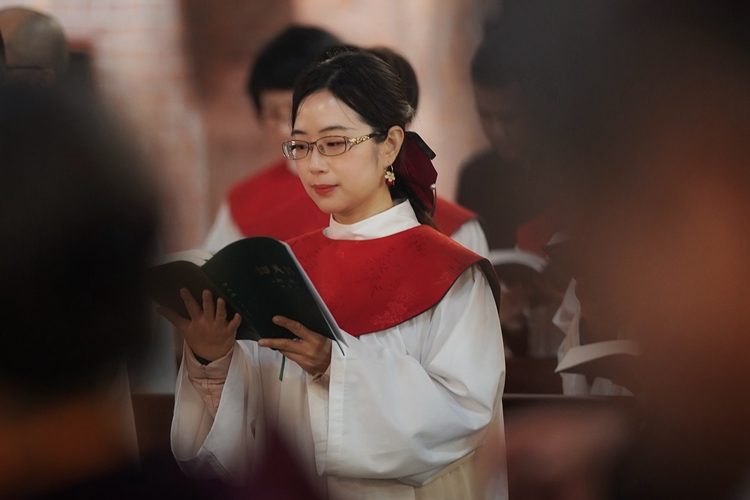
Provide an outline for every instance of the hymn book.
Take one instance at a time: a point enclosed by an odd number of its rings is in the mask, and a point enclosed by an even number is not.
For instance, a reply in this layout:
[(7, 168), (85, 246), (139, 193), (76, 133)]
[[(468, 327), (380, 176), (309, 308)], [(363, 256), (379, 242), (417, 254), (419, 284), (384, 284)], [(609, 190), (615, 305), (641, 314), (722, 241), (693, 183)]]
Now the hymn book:
[(160, 305), (174, 311), (186, 319), (191, 319), (180, 295), (180, 288), (187, 288), (198, 303), (202, 307), (202, 291), (211, 290), (215, 304), (218, 297), (223, 297), (227, 307), (227, 321), (231, 320), (237, 312), (243, 317), (237, 333), (237, 339), (258, 340), (262, 338), (296, 338), (290, 331), (273, 323), (272, 318), (278, 315), (297, 321), (310, 330), (338, 342), (343, 340), (337, 325), (325, 304), (287, 244), (269, 237), (250, 237), (231, 243), (214, 254), (200, 250), (189, 250), (168, 255), (147, 271), (147, 289), (149, 297)]
[(583, 374), (592, 380), (598, 377), (613, 380), (631, 372), (635, 358), (641, 354), (641, 348), (637, 343), (631, 340), (611, 340), (572, 347), (566, 352), (555, 371), (557, 373), (563, 372)]

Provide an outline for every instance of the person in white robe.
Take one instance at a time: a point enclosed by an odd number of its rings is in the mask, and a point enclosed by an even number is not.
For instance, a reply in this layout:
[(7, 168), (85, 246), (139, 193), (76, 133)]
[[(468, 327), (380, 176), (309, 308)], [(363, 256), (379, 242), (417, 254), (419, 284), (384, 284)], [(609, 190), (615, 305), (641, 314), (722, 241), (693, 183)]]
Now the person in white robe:
[[(444, 296), (429, 309), (384, 330), (356, 336), (343, 332), (344, 342), (334, 343), (288, 318), (276, 317), (276, 323), (292, 331), (300, 340), (266, 339), (257, 342), (233, 340), (241, 318), (226, 318), (226, 307), (220, 298), (215, 307), (209, 292), (204, 292), (203, 308), (187, 293), (182, 294), (192, 320), (161, 310), (186, 337), (185, 353), (178, 377), (171, 446), (179, 465), (190, 475), (244, 485), (261, 455), (269, 433), (278, 430), (297, 453), (327, 498), (441, 499), (508, 498), (504, 474), (499, 470), (491, 491), (479, 487), (474, 478), (482, 454), (476, 453), (490, 429), (502, 437), (501, 399), (505, 376), (504, 352), (496, 300), (487, 277), (477, 263), (462, 271)], [(397, 80), (386, 65), (368, 53), (349, 49), (312, 68), (295, 90), (293, 139), (284, 148), (299, 164), (300, 179), (317, 205), (332, 216), (324, 237), (333, 240), (373, 240), (420, 228), (424, 211), (417, 195), (395, 205), (386, 181), (397, 162), (405, 139), (404, 127), (414, 110), (391, 88)], [(362, 82), (363, 71), (376, 81), (374, 87), (393, 91), (369, 97), (376, 102), (354, 110), (338, 88), (314, 86), (315, 78), (330, 71)], [(398, 118), (380, 125), (366, 106), (387, 106)], [(330, 150), (335, 141), (319, 141), (346, 129), (342, 151)], [(287, 358), (281, 378), (283, 356)]]

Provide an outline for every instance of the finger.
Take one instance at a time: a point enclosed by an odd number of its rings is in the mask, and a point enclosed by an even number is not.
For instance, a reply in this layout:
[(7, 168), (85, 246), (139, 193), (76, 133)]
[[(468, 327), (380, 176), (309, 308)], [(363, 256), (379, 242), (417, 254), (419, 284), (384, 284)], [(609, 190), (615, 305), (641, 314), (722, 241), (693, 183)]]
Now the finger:
[(239, 327), (241, 323), (242, 318), (240, 314), (236, 312), (233, 318), (229, 323), (227, 327), (228, 327), (229, 331), (236, 332), (236, 331)]
[(202, 315), (202, 311), (199, 305), (195, 299), (187, 288), (180, 288), (180, 295), (184, 302), (190, 316), (192, 320), (198, 320)]
[(226, 304), (225, 300), (221, 298), (217, 298), (216, 315), (216, 319), (223, 322), (227, 319), (227, 315)]
[(303, 347), (300, 342), (295, 342), (289, 339), (274, 339), (266, 338), (259, 341), (259, 346), (278, 350), (285, 353), (302, 354), (304, 353)]
[(214, 308), (213, 297), (211, 291), (206, 289), (202, 293), (203, 313), (208, 320), (213, 320), (215, 313)]
[(316, 340), (322, 336), (306, 328), (305, 326), (298, 322), (282, 316), (274, 316), (273, 319), (274, 323), (288, 330), (296, 336), (303, 340)]
[(163, 307), (158, 307), (157, 312), (163, 316), (175, 327), (183, 334), (187, 329), (191, 321), (183, 317), (170, 309)]

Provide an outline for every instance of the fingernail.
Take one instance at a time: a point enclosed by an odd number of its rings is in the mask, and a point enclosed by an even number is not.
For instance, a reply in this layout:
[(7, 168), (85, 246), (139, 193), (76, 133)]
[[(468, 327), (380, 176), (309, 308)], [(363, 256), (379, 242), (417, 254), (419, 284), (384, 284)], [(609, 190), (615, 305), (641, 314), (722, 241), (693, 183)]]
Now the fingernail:
[(277, 324), (279, 324), (281, 321), (281, 317), (279, 316), (274, 316), (272, 319), (273, 322)]
[(267, 346), (267, 342), (266, 341), (261, 339), (261, 340), (258, 341), (258, 345), (261, 347), (265, 347)]

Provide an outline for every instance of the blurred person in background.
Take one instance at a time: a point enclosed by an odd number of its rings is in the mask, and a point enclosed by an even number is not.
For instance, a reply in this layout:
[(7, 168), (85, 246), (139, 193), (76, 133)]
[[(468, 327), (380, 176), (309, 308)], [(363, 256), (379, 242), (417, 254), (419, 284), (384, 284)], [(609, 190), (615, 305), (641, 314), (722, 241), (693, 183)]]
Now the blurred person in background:
[(285, 240), (325, 225), (328, 219), (310, 201), (296, 173), (296, 166), (282, 157), (280, 144), (289, 139), (291, 132), (291, 109), (293, 86), (299, 75), (316, 61), (327, 49), (340, 43), (333, 35), (319, 28), (292, 25), (284, 30), (263, 47), (251, 70), (248, 82), (248, 93), (268, 142), (278, 146), (279, 160), (261, 171), (235, 183), (229, 191), (202, 246), (209, 251), (217, 251), (232, 242), (245, 237), (265, 235)]
[(491, 149), (480, 154), (464, 166), (459, 179), (458, 202), (479, 214), (491, 249), (506, 249), (516, 247), (517, 228), (546, 212), (552, 205), (550, 194), (538, 170), (533, 167), (530, 114), (524, 93), (523, 76), (509, 54), (507, 45), (512, 35), (512, 20), (510, 27), (505, 12), (499, 24), (488, 27), (487, 31), (472, 60), (471, 71), (476, 107), (482, 127)]
[(465, 165), (459, 178), (458, 202), (477, 213), (488, 239), (490, 260), (495, 266), (503, 287), (500, 314), (507, 347), (514, 355), (541, 358), (553, 358), (562, 336), (550, 321), (561, 300), (562, 290), (556, 290), (546, 272), (544, 262), (538, 267), (523, 269), (528, 260), (544, 261), (546, 257), (541, 249), (561, 227), (554, 211), (555, 199), (551, 183), (535, 162), (532, 134), (532, 115), (526, 94), (535, 84), (533, 76), (523, 67), (524, 53), (516, 54), (512, 45), (516, 29), (512, 4), (510, 9), (504, 6), (501, 18), (489, 25), (471, 63), (471, 74), (477, 113), (491, 149), (479, 154)]
[[(546, 484), (546, 498), (685, 499), (750, 499), (750, 431), (750, 399), (745, 395), (750, 382), (750, 221), (750, 46), (748, 5), (739, 2), (694, 0), (675, 2), (608, 1), (524, 2), (529, 11), (525, 36), (544, 41), (552, 32), (560, 35), (535, 59), (546, 86), (531, 98), (544, 126), (534, 131), (545, 165), (563, 183), (574, 259), (588, 292), (605, 302), (609, 324), (627, 327), (644, 348), (636, 372), (641, 388), (637, 396), (643, 412), (644, 424), (629, 445), (615, 444), (606, 467), (585, 480), (588, 496), (572, 496), (571, 479), (583, 477), (579, 461), (570, 460), (570, 450), (554, 446), (558, 437), (578, 433), (582, 444), (595, 425), (569, 425), (550, 414), (550, 425), (538, 426), (535, 439), (517, 439), (508, 423), (508, 466), (512, 498), (537, 498), (540, 484)], [(524, 462), (518, 456), (540, 456), (557, 469), (542, 467), (540, 461)], [(547, 10), (555, 23), (540, 22), (539, 6)], [(597, 456), (598, 439), (584, 456), (589, 461)], [(521, 37), (513, 44), (517, 49), (527, 46)]]
[(60, 79), (68, 69), (69, 61), (69, 53), (66, 37), (62, 27), (56, 19), (46, 14), (23, 7), (12, 7), (0, 10), (0, 30), (5, 41), (7, 82), (11, 84), (18, 83), (35, 86), (50, 86)]
[(185, 487), (174, 465), (139, 471), (131, 433), (130, 408), (124, 408), (120, 379), (125, 361), (138, 355), (148, 338), (147, 303), (144, 299), (143, 275), (155, 243), (157, 219), (156, 196), (141, 168), (141, 160), (109, 118), (88, 101), (48, 92), (40, 94), (28, 89), (8, 88), (0, 90), (0, 192), (0, 282), (0, 312), (5, 320), (0, 340), (0, 495), (4, 498), (131, 498), (156, 491), (166, 498), (198, 498), (196, 491)]

